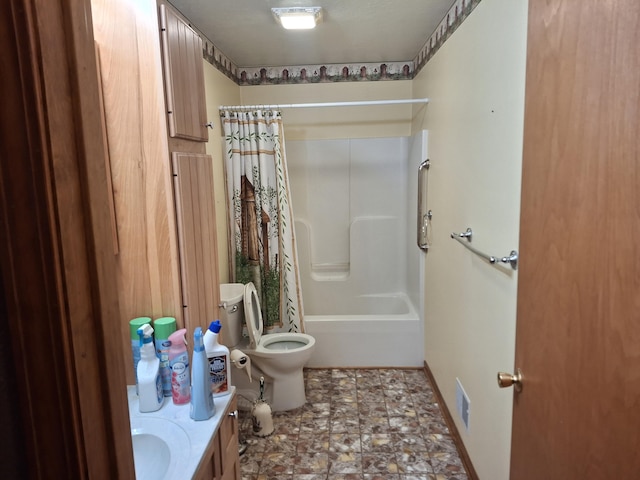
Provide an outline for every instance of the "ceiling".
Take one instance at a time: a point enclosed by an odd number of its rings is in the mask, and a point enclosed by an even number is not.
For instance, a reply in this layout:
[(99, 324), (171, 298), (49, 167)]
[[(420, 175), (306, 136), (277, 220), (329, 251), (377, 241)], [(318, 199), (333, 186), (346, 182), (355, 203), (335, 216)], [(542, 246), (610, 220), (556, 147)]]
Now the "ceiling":
[[(169, 0), (173, 5), (232, 62), (239, 67), (282, 66), (312, 64), (338, 64), (392, 62), (404, 62), (413, 60), (443, 19), (455, 0)], [(271, 7), (286, 7), (319, 6), (323, 7), (323, 21), (313, 30), (299, 31), (284, 30), (276, 22), (271, 13)]]

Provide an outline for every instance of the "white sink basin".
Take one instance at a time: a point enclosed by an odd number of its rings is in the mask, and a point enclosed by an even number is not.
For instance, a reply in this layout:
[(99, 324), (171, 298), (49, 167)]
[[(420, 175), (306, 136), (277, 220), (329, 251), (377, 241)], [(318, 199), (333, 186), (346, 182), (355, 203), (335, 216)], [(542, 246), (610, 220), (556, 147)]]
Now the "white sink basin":
[(131, 419), (131, 430), (136, 478), (138, 480), (148, 479), (152, 480), (179, 478), (177, 475), (186, 464), (189, 458), (190, 450), (190, 443), (188, 435), (184, 429), (172, 421), (157, 417), (141, 417)]

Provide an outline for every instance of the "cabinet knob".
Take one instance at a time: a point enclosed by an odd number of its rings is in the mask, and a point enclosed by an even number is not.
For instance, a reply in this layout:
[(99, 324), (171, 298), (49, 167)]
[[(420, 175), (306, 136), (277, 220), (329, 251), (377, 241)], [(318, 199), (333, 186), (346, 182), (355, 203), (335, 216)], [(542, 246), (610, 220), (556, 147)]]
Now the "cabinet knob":
[(239, 411), (235, 410), (231, 412), (230, 411), (228, 415), (229, 417), (233, 417), (237, 418), (238, 416), (238, 412)]

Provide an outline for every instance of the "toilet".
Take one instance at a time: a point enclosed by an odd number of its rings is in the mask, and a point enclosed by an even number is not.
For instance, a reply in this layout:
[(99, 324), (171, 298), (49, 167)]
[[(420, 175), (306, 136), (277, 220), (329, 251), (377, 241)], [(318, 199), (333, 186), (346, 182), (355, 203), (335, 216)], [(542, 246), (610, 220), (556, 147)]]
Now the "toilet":
[[(303, 406), (306, 401), (303, 368), (310, 358), (315, 345), (314, 337), (301, 333), (279, 333), (263, 334), (263, 321), (257, 292), (254, 283), (245, 284), (237, 283), (220, 284), (221, 307), (220, 312), (222, 342), (231, 350), (238, 349), (250, 358), (253, 383), (243, 372), (232, 370), (231, 380), (241, 397), (257, 400), (258, 396), (260, 376), (264, 376), (266, 384), (265, 397), (273, 411), (285, 411)], [(243, 335), (243, 327), (246, 323), (248, 337)]]

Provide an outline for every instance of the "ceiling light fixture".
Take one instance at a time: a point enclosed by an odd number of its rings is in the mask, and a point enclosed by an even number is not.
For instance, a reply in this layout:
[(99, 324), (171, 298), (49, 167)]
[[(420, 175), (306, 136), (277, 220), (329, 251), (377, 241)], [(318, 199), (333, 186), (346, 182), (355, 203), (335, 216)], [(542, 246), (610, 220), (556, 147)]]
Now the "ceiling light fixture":
[(315, 27), (320, 20), (322, 15), (322, 7), (292, 7), (288, 8), (271, 8), (272, 13), (278, 22), (286, 29), (311, 29)]

